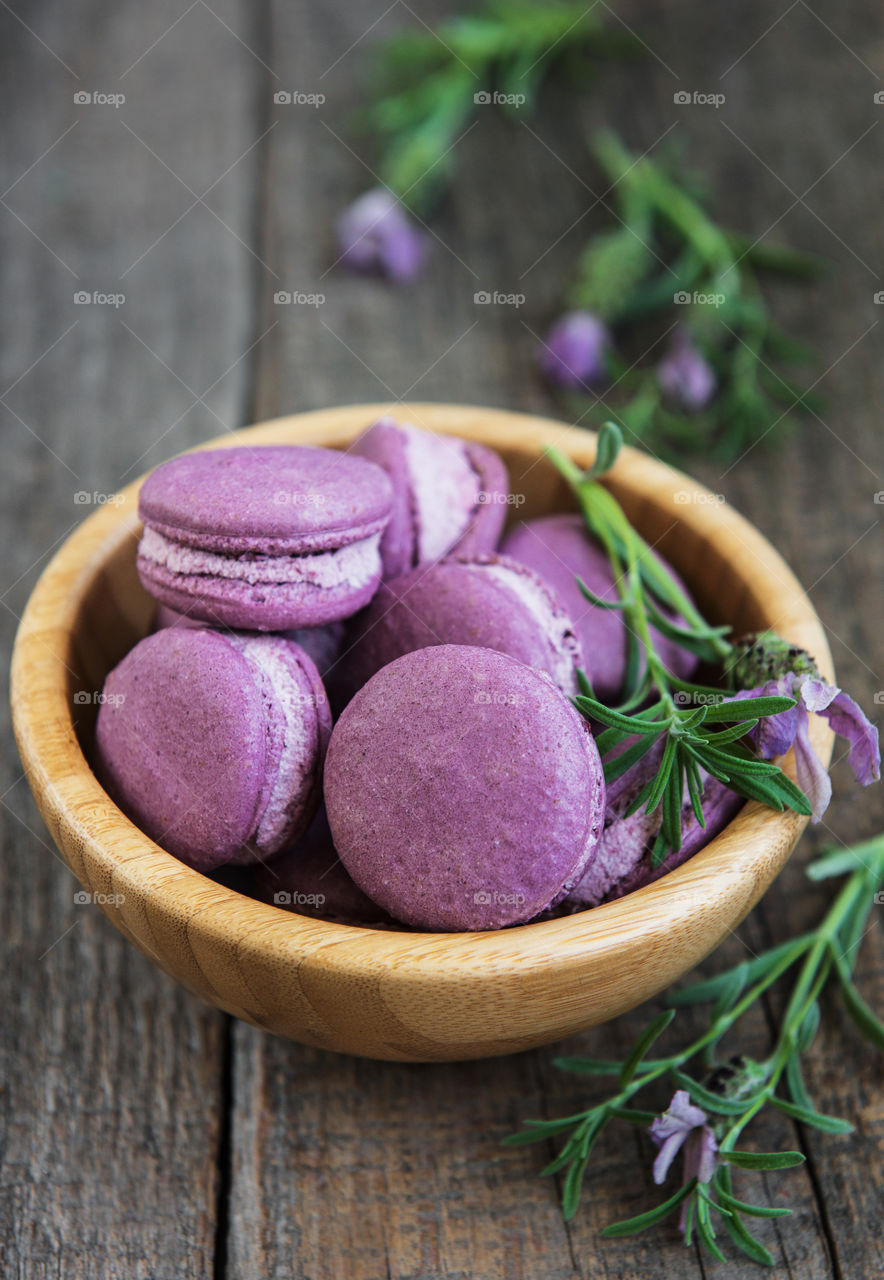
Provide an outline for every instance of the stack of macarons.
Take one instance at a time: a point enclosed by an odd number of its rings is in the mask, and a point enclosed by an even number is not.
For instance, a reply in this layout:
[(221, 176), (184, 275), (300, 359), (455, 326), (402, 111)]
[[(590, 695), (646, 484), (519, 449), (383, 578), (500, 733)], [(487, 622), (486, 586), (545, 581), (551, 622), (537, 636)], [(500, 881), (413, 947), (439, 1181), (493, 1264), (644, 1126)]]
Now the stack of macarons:
[[(575, 585), (578, 575), (601, 597), (615, 590), (608, 562), (575, 515), (549, 517), (520, 524), (501, 541), (510, 492), (504, 463), (488, 448), (386, 418), (372, 425), (347, 451), (301, 446), (239, 446), (185, 454), (155, 469), (142, 486), (139, 511), (144, 525), (136, 562), (142, 583), (157, 602), (153, 631), (107, 677), (96, 728), (96, 770), (107, 790), (136, 825), (169, 852), (204, 874), (241, 866), (252, 895), (297, 912), (349, 924), (441, 930), (491, 930), (593, 905), (646, 882), (654, 831), (623, 815), (643, 779), (627, 774), (608, 791), (591, 728), (570, 703), (582, 668), (601, 697), (615, 699), (624, 679), (626, 646), (621, 615), (591, 606)], [(716, 827), (690, 832), (679, 857), (689, 856)], [(691, 657), (673, 645), (672, 668), (690, 675)], [(719, 826), (732, 815), (723, 804)]]

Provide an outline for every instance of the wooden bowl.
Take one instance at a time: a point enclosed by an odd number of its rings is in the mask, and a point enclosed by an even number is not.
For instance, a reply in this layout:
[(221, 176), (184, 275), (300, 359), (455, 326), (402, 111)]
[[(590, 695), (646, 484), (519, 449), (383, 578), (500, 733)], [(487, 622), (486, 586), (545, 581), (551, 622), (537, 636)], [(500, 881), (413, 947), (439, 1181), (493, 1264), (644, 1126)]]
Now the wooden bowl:
[[(153, 606), (135, 574), (138, 482), (86, 519), (48, 564), (29, 601), (18, 633), (12, 663), (12, 705), (17, 742), (33, 794), (52, 836), (72, 870), (120, 931), (171, 976), (212, 1004), (260, 1027), (306, 1044), (375, 1058), (412, 1061), (452, 1060), (500, 1055), (541, 1045), (610, 1019), (660, 992), (714, 949), (742, 920), (787, 861), (806, 820), (750, 803), (711, 845), (666, 878), (617, 901), (571, 917), (493, 932), (466, 934), (385, 932), (316, 921), (239, 895), (188, 868), (140, 832), (108, 798), (87, 763), (97, 706), (94, 698), (108, 672), (147, 631)], [(813, 654), (827, 678), (833, 675), (825, 634), (811, 603), (782, 559), (750, 524), (694, 481), (638, 452), (626, 449), (609, 481), (637, 528), (680, 570), (707, 616), (740, 632), (772, 627)], [(344, 446), (384, 411), (432, 429), (474, 439), (498, 449), (509, 465), (513, 494), (525, 496), (513, 518), (524, 518), (570, 507), (569, 493), (541, 452), (551, 442), (586, 467), (594, 460), (595, 436), (551, 421), (487, 408), (414, 404), (352, 406), (287, 417), (223, 437), (206, 447), (289, 442)], [(828, 762), (833, 737), (822, 719), (813, 717), (811, 736), (817, 753)]]

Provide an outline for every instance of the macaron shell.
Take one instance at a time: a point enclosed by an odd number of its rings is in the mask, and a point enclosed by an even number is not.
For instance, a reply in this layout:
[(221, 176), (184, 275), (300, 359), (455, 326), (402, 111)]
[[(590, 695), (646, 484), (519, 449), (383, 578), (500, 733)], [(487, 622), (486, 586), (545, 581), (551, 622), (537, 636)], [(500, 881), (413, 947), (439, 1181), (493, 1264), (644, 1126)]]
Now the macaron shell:
[(264, 555), (317, 552), (332, 549), (381, 533), (389, 517), (393, 491), (386, 473), (363, 458), (330, 449), (295, 446), (247, 446), (199, 451), (177, 457), (155, 469), (143, 484), (139, 498), (139, 513), (145, 524), (190, 547), (236, 555), (252, 552)]
[(335, 679), (335, 700), (344, 703), (374, 674), (396, 658), (414, 650), (442, 644), (468, 645), (498, 650), (550, 675), (569, 697), (577, 691), (576, 670), (583, 660), (573, 626), (542, 579), (522, 564), (504, 557), (490, 555), (470, 557), (457, 555), (383, 583), (370, 606), (353, 621), (348, 637), (346, 662), (341, 663)]
[(506, 469), (501, 458), (492, 450), (452, 436), (438, 435), (387, 417), (373, 424), (351, 447), (351, 451), (385, 468), (393, 484), (393, 504), (391, 516), (381, 542), (385, 579), (397, 576), (459, 550), (469, 554), (495, 550), (507, 513), (508, 486)]
[[(279, 631), (320, 626), (349, 617), (370, 602), (380, 582), (381, 566), (379, 553), (375, 549), (361, 579), (345, 579), (335, 584), (309, 580), (310, 564), (306, 563), (305, 577), (301, 581), (264, 583), (214, 575), (210, 572), (178, 573), (139, 554), (136, 565), (143, 585), (162, 604), (193, 619), (212, 625), (246, 630)], [(300, 561), (308, 563), (312, 557), (304, 556)]]
[(168, 628), (141, 641), (107, 677), (96, 726), (97, 769), (102, 782), (126, 814), (157, 843), (198, 870), (208, 871), (229, 861), (250, 837), (265, 782), (266, 730), (263, 700), (248, 663), (223, 637), (213, 631)]
[(334, 727), (326, 763), (325, 798), (334, 842), (349, 873), (365, 892), (397, 919), (422, 928), (445, 930), (493, 929), (532, 918), (580, 879), (595, 848), (601, 828), (605, 787), (597, 749), (585, 723), (547, 677), (500, 653), (475, 647), (439, 646), (410, 653), (385, 667), (357, 694)]
[[(620, 613), (595, 607), (583, 596), (577, 584), (578, 575), (597, 596), (614, 601), (618, 598), (609, 561), (603, 550), (590, 537), (579, 514), (561, 514), (540, 518), (518, 525), (505, 538), (501, 549), (503, 553), (531, 567), (545, 579), (573, 619), (581, 642), (594, 692), (602, 700), (616, 699), (621, 692), (626, 670), (626, 633)], [(689, 678), (697, 668), (697, 659), (685, 649), (664, 637), (652, 626), (651, 631), (655, 646), (667, 667), (683, 679)]]
[(485, 446), (467, 440), (465, 444), (465, 453), (478, 477), (480, 486), (479, 504), (466, 531), (449, 554), (468, 556), (495, 552), (498, 546), (510, 506), (509, 480), (506, 467), (500, 455)]

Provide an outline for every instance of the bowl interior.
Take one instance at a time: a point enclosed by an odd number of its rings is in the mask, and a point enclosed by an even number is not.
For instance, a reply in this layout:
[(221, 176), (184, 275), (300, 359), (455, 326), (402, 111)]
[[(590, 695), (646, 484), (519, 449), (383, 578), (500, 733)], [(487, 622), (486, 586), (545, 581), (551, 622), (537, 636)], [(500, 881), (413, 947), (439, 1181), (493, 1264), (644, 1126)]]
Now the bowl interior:
[[(109, 800), (89, 769), (97, 701), (106, 674), (149, 629), (154, 605), (136, 577), (135, 552), (139, 533), (136, 483), (75, 531), (47, 567), (24, 614), (13, 659), (13, 717), (19, 746), (38, 805), (65, 858), (85, 886), (120, 898), (101, 906), (117, 927), (167, 972), (206, 999), (258, 1025), (306, 1043), (375, 1057), (426, 1060), (489, 1056), (546, 1043), (616, 1015), (664, 988), (707, 954), (740, 921), (781, 868), (804, 826), (804, 820), (749, 803), (721, 835), (675, 873), (623, 899), (571, 917), (482, 934), (385, 932), (316, 921), (242, 896), (186, 867), (139, 832)], [(627, 448), (608, 481), (636, 528), (679, 570), (709, 620), (730, 623), (737, 633), (771, 627), (814, 653), (824, 673), (831, 676), (831, 660), (819, 619), (788, 567), (752, 526), (687, 477)], [(594, 460), (593, 434), (520, 414), (461, 405), (354, 406), (280, 419), (208, 443), (212, 446), (293, 442), (344, 448), (373, 420), (386, 411), (436, 431), (463, 435), (498, 449), (509, 468), (513, 521), (573, 508), (568, 489), (542, 453), (552, 443), (586, 467)], [(816, 719), (811, 740), (824, 761), (831, 752), (831, 733)]]

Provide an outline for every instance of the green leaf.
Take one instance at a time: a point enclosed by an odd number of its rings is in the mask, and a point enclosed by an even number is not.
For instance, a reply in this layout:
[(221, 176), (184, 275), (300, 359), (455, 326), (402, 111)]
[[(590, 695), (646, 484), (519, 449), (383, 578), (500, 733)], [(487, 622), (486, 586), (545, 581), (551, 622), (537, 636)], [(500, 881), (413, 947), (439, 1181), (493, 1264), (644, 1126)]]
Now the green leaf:
[(721, 989), (716, 1002), (710, 1014), (710, 1022), (713, 1026), (721, 1016), (729, 1011), (742, 993), (746, 985), (749, 974), (749, 962), (743, 961), (725, 975), (728, 979)]
[(588, 473), (588, 477), (595, 479), (603, 475), (612, 469), (623, 446), (623, 435), (618, 425), (611, 421), (606, 421), (599, 430), (597, 440), (596, 458)]
[(727, 699), (709, 706), (706, 723), (724, 721), (742, 720), (754, 718), (761, 718), (784, 712), (796, 705), (796, 700), (790, 697), (766, 696), (746, 699)]
[(753, 1100), (752, 1098), (738, 1100), (727, 1098), (711, 1091), (680, 1070), (675, 1069), (672, 1073), (674, 1079), (681, 1087), (687, 1091), (694, 1102), (706, 1111), (724, 1115), (739, 1115), (745, 1112)]
[(860, 994), (852, 980), (843, 957), (836, 956), (836, 971), (839, 977), (846, 1007), (852, 1019), (867, 1040), (880, 1048), (884, 1048), (884, 1025)]
[(834, 876), (841, 876), (865, 869), (867, 865), (866, 859), (880, 858), (884, 849), (884, 836), (879, 836), (849, 848), (830, 850), (804, 868), (806, 875), (812, 880), (817, 881)]
[(787, 1084), (793, 1101), (800, 1106), (813, 1109), (813, 1104), (805, 1085), (801, 1068), (799, 1052), (795, 1051), (789, 1055), (786, 1064), (785, 1072)]
[(808, 933), (777, 945), (748, 961), (744, 961), (720, 974), (668, 993), (666, 997), (667, 1003), (674, 1007), (716, 1000), (726, 988), (735, 970), (741, 969), (743, 965), (747, 965), (747, 985), (761, 978), (783, 962), (787, 960), (786, 969), (803, 954), (815, 938), (815, 934)]
[(772, 1096), (770, 1100), (773, 1105), (785, 1114), (799, 1122), (806, 1124), (827, 1133), (840, 1134), (848, 1133), (853, 1131), (853, 1126), (848, 1122), (838, 1117), (827, 1115), (793, 1102), (789, 1102), (783, 1098)]
[(625, 1087), (632, 1079), (647, 1050), (670, 1024), (675, 1016), (675, 1010), (670, 1008), (664, 1010), (651, 1022), (638, 1039), (622, 1067), (619, 1080), (621, 1089)]
[[(642, 738), (610, 761), (603, 761), (605, 780), (608, 785), (620, 777), (649, 752), (654, 745), (656, 738), (645, 734)], [(600, 740), (597, 740), (597, 745), (601, 754)]]
[(812, 1043), (817, 1033), (821, 1018), (820, 1007), (818, 1001), (814, 1000), (809, 1007), (796, 1033), (796, 1046), (799, 1053), (805, 1053)]
[(630, 734), (645, 734), (650, 733), (658, 735), (665, 729), (665, 722), (647, 719), (637, 716), (624, 715), (595, 700), (579, 694), (573, 700), (579, 711), (610, 726), (623, 729)]
[(574, 1115), (554, 1120), (531, 1120), (524, 1122), (525, 1128), (521, 1131), (505, 1136), (502, 1140), (503, 1145), (510, 1146), (521, 1146), (543, 1141), (554, 1136), (559, 1133), (566, 1131), (586, 1120), (590, 1113), (582, 1112)]
[(617, 1238), (638, 1233), (663, 1220), (696, 1189), (697, 1179), (693, 1178), (665, 1201), (654, 1208), (632, 1218), (610, 1224), (602, 1229), (600, 1235), (605, 1238)]
[[(611, 1108), (611, 1115), (616, 1118), (635, 1124), (648, 1125), (658, 1118), (657, 1112), (649, 1111), (632, 1108), (620, 1107)], [(648, 1066), (647, 1062), (643, 1065)]]
[(772, 1255), (748, 1230), (739, 1217), (723, 1218), (724, 1226), (734, 1243), (750, 1258), (758, 1264), (773, 1267), (775, 1263)]
[(697, 1232), (706, 1248), (718, 1261), (725, 1262), (726, 1260), (715, 1240), (715, 1233), (710, 1221), (709, 1206), (709, 1201), (703, 1192), (703, 1188), (701, 1185), (698, 1189), (697, 1206)]
[(805, 1162), (805, 1156), (801, 1153), (796, 1151), (759, 1153), (740, 1150), (720, 1152), (721, 1157), (734, 1166), (747, 1169), (764, 1170), (784, 1169), (798, 1166)]
[(716, 1194), (725, 1207), (737, 1214), (741, 1213), (760, 1218), (777, 1218), (791, 1215), (794, 1211), (788, 1208), (754, 1205), (738, 1199), (720, 1186), (716, 1184)]
[(579, 575), (576, 580), (578, 588), (586, 599), (595, 607), (612, 611), (622, 611), (630, 607), (632, 602), (629, 598), (612, 601), (605, 600), (592, 591)]

